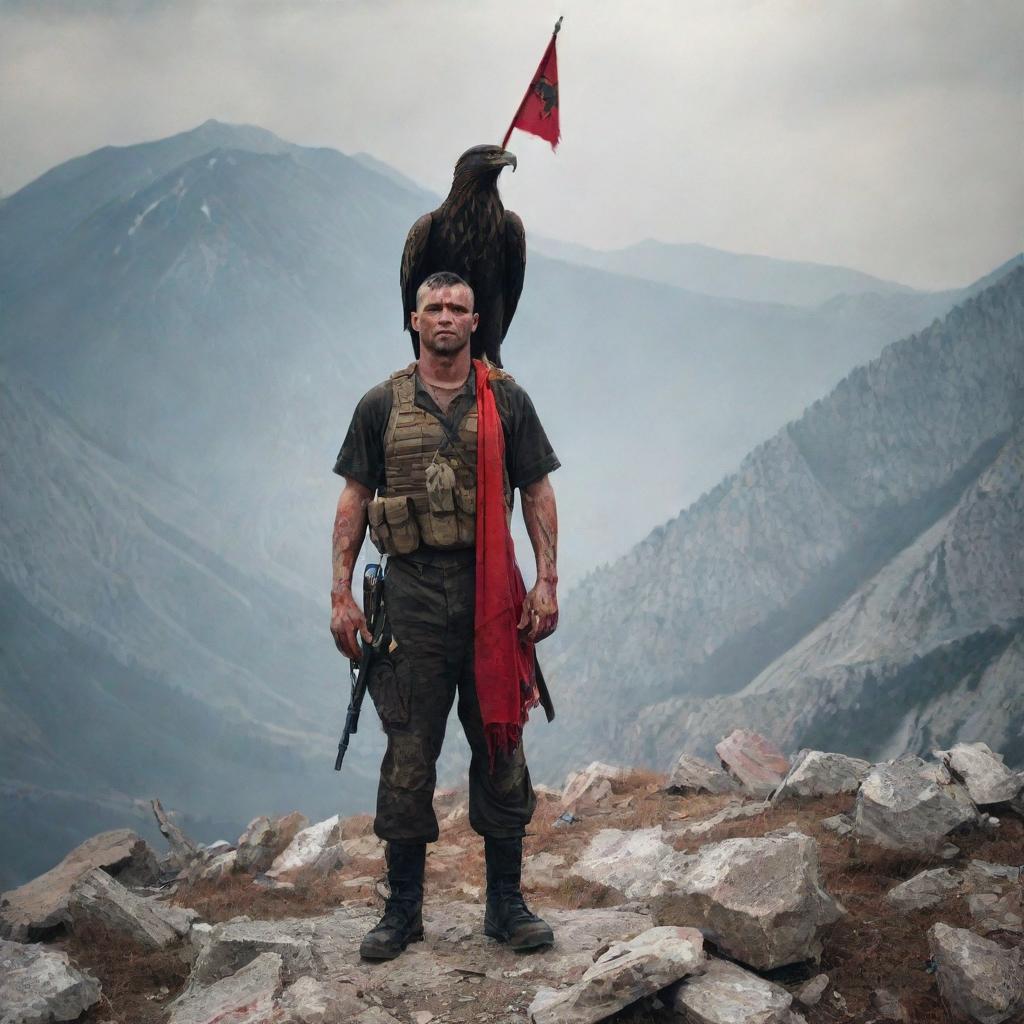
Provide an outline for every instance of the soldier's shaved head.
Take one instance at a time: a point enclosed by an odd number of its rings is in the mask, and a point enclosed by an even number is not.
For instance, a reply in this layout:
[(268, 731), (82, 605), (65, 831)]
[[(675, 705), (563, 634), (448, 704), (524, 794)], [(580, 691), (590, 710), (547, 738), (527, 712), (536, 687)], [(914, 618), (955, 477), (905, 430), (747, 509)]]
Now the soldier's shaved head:
[(470, 299), (470, 310), (474, 307), (475, 297), (472, 287), (461, 277), (453, 272), (445, 271), (439, 271), (428, 276), (419, 286), (416, 293), (416, 301), (417, 309), (421, 309), (426, 295), (430, 291), (442, 288), (460, 286), (467, 289)]

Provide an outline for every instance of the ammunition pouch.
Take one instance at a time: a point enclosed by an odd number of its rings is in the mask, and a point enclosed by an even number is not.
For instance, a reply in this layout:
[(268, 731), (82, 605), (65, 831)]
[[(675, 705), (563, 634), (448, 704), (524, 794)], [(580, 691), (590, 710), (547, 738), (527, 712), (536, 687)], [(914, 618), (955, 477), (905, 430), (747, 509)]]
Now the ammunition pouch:
[(454, 465), (439, 452), (425, 470), (426, 495), (414, 504), (422, 542), (438, 550), (473, 547), (475, 540), (475, 487), (459, 480), (466, 473), (457, 473)]
[(406, 555), (416, 550), (420, 543), (420, 533), (411, 497), (406, 496), (388, 496), (374, 499), (367, 507), (370, 537), (372, 541), (381, 553), (391, 555)]

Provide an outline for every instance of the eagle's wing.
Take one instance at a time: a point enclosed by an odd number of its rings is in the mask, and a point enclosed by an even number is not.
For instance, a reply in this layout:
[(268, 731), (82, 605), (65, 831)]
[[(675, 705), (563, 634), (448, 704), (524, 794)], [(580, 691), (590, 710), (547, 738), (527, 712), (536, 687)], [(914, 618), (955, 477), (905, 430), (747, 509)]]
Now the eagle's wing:
[(526, 260), (526, 241), (525, 230), (521, 218), (512, 211), (505, 211), (505, 273), (503, 294), (504, 300), (502, 336), (503, 339), (515, 314), (524, 283)]
[(416, 308), (416, 292), (419, 285), (429, 272), (426, 265), (426, 259), (433, 214), (427, 213), (418, 218), (409, 231), (404, 248), (401, 263), (400, 278), (403, 306), (403, 328), (410, 329), (410, 312)]

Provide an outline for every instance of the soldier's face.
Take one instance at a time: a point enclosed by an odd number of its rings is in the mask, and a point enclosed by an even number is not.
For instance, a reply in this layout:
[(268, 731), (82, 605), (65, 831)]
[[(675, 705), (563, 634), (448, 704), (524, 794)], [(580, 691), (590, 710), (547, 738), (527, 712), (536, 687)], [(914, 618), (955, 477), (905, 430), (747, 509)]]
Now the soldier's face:
[(411, 326), (419, 332), (421, 345), (433, 354), (449, 356), (458, 353), (469, 344), (470, 336), (477, 328), (479, 317), (473, 310), (473, 297), (469, 289), (460, 285), (431, 290), (426, 292), (418, 308), (411, 315)]

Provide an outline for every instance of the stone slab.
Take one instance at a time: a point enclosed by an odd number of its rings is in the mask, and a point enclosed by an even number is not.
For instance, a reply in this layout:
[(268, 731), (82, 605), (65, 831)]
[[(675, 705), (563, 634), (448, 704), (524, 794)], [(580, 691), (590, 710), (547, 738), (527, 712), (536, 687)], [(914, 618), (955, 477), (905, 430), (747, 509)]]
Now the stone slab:
[(270, 952), (261, 954), (236, 972), (207, 986), (190, 986), (170, 1006), (169, 1024), (281, 1024), (284, 1015), (276, 1005), (275, 998), (281, 988), (282, 962), (278, 955)]
[(55, 1021), (73, 1021), (101, 998), (100, 983), (76, 967), (65, 953), (39, 946), (0, 939), (0, 1020), (5, 1024), (48, 1024)]
[(821, 957), (824, 930), (839, 919), (845, 911), (821, 885), (817, 845), (812, 838), (796, 833), (773, 836), (730, 839), (705, 845), (691, 857), (668, 893), (654, 902), (658, 922), (698, 926), (707, 939), (730, 957), (757, 970), (766, 970)]
[(953, 928), (940, 922), (927, 931), (931, 957), (936, 966), (935, 976), (941, 998), (954, 1020), (963, 1018), (983, 1024), (1005, 1024), (1024, 1010), (1024, 952), (1020, 949), (1007, 949), (966, 929)]
[(802, 748), (795, 758), (789, 771), (772, 796), (773, 805), (791, 798), (809, 798), (846, 793), (855, 794), (871, 767), (870, 762), (840, 754)]
[(69, 895), (68, 912), (72, 929), (78, 933), (94, 927), (122, 935), (141, 949), (152, 951), (162, 949), (178, 941), (181, 935), (149, 902), (133, 893), (101, 869), (97, 868), (88, 872), (76, 881)]
[(532, 1024), (595, 1024), (640, 999), (700, 970), (704, 963), (703, 940), (699, 932), (691, 928), (664, 926), (652, 928), (627, 941), (615, 943), (599, 957), (576, 984), (557, 990), (542, 988), (528, 1008)]
[(764, 736), (747, 729), (736, 729), (717, 744), (715, 749), (726, 771), (746, 790), (757, 795), (767, 797), (779, 786), (790, 768), (789, 761), (778, 747)]
[(74, 849), (55, 867), (20, 887), (0, 894), (0, 936), (25, 942), (43, 937), (67, 921), (68, 900), (71, 888), (80, 877), (95, 868), (101, 868), (134, 884), (148, 884), (158, 881), (160, 872), (155, 855), (146, 842), (130, 829), (120, 829), (101, 833), (92, 837)]
[(804, 1024), (803, 1018), (791, 1009), (793, 998), (785, 989), (727, 961), (711, 958), (707, 962), (703, 973), (686, 979), (673, 990), (670, 1004), (687, 1024)]

